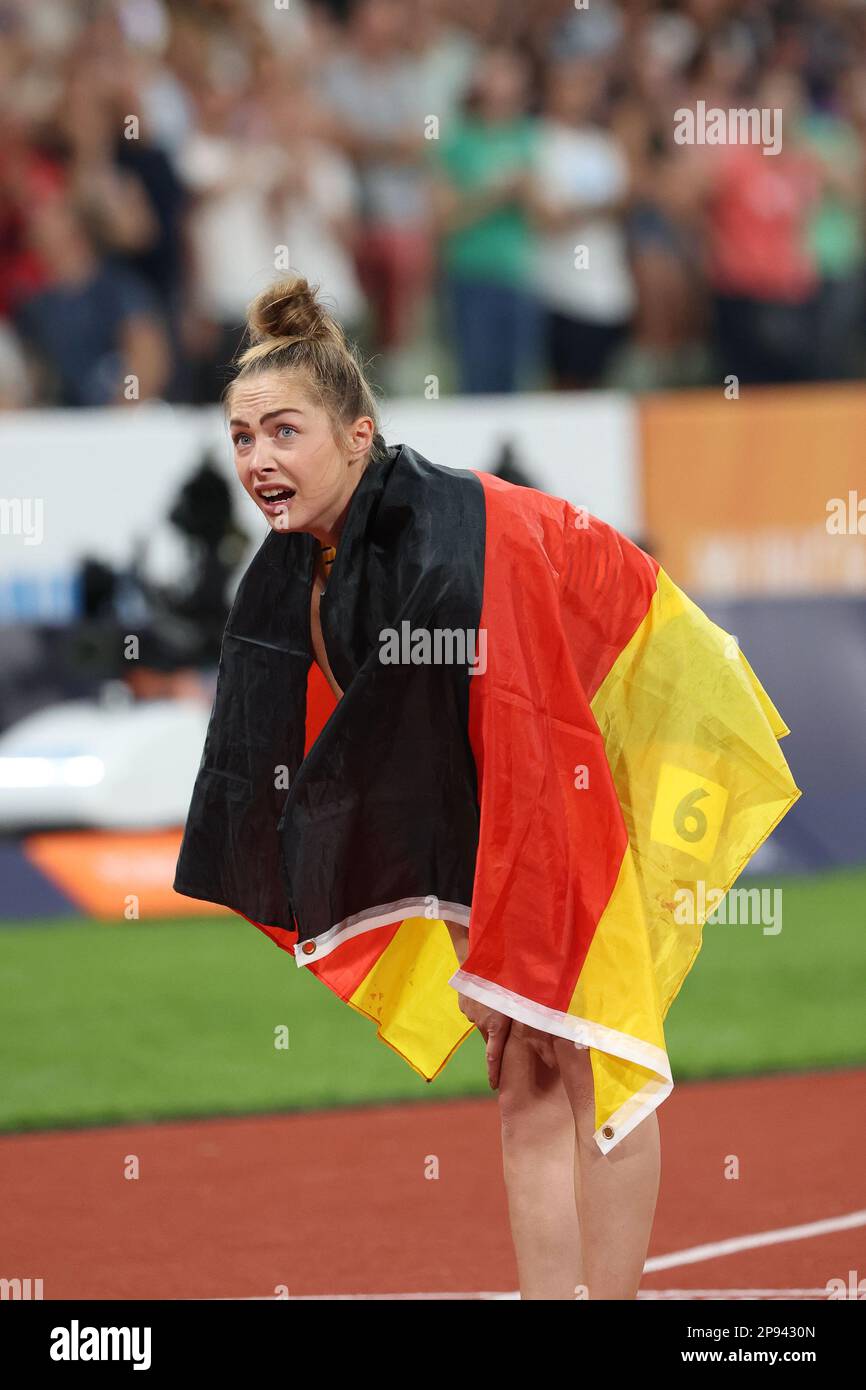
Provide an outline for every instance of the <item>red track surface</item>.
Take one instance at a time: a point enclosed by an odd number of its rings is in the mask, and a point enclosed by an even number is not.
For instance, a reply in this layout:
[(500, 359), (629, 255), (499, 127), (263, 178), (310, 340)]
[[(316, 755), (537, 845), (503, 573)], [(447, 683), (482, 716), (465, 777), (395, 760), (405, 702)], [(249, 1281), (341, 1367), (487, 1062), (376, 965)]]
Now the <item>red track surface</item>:
[[(283, 1285), (291, 1295), (514, 1290), (517, 1284), (502, 1181), (496, 1102), (487, 1099), (258, 1118), (224, 1119), (8, 1136), (0, 1141), (3, 1240), (0, 1277), (42, 1278), (48, 1299), (266, 1297)], [(845, 1215), (866, 1208), (866, 1072), (846, 1072), (679, 1085), (659, 1112), (662, 1140), (662, 1184), (650, 1258), (709, 1242)], [(744, 1252), (646, 1275), (641, 1289), (823, 1288), (829, 1278), (866, 1277), (866, 1226)], [(723, 1177), (728, 1155), (739, 1156), (739, 1180)], [(123, 1177), (129, 1154), (141, 1161), (138, 1181)], [(439, 1180), (424, 1178), (429, 1155), (439, 1158)]]

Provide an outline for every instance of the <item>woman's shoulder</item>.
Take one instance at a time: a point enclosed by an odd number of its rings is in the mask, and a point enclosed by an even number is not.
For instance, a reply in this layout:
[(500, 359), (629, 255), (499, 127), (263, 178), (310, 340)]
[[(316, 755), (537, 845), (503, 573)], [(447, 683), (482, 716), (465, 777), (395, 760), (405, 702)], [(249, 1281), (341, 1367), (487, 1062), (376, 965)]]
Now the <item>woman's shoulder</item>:
[(420, 484), (434, 485), (439, 484), (444, 486), (465, 484), (468, 476), (476, 476), (475, 470), (465, 465), (447, 464), (431, 460), (418, 448), (407, 443), (387, 446), (387, 451), (395, 466), (394, 475), (406, 480), (413, 479)]

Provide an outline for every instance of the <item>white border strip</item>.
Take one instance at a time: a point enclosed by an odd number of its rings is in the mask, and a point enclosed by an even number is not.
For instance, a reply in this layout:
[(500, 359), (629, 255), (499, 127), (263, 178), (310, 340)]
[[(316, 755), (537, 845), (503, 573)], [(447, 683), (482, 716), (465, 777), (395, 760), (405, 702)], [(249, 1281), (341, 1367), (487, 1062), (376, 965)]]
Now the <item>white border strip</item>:
[[(830, 1296), (827, 1287), (820, 1288), (688, 1289), (639, 1290), (636, 1299), (650, 1301), (685, 1301), (708, 1300), (723, 1301), (828, 1300)], [(520, 1300), (519, 1291), (496, 1292), (484, 1291), (459, 1293), (443, 1291), (430, 1293), (288, 1295), (288, 1299), (281, 1299), (273, 1295), (232, 1297), (224, 1296), (213, 1301), (489, 1301)], [(846, 1296), (853, 1300), (857, 1297), (852, 1294)]]
[(438, 909), (435, 920), (445, 917), (469, 928), (470, 908), (465, 905), (442, 901), (434, 893), (424, 897), (407, 898), (394, 903), (370, 908), (345, 919), (318, 936), (295, 944), (294, 953), (296, 964), (300, 967), (318, 962), (347, 940), (368, 931), (414, 916), (426, 917), (429, 910), (430, 898), (434, 900)]
[(460, 992), (523, 1023), (568, 1039), (577, 1046), (590, 1047), (624, 1059), (657, 1073), (659, 1079), (650, 1081), (606, 1121), (602, 1129), (595, 1131), (594, 1137), (600, 1150), (606, 1154), (668, 1097), (674, 1088), (669, 1060), (662, 1049), (606, 1026), (549, 1008), (459, 968), (448, 982)]

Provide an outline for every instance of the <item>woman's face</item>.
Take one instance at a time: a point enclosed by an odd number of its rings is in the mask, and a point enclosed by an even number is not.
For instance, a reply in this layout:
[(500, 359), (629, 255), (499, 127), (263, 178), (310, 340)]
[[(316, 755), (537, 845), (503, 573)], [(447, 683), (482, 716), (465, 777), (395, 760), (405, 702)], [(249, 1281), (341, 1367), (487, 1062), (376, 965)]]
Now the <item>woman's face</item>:
[(266, 517), (272, 528), (281, 532), (307, 531), (324, 536), (331, 533), (345, 508), (362, 471), (362, 463), (373, 440), (374, 421), (364, 416), (342, 428), (338, 442), (330, 418), (301, 376), (283, 372), (264, 372), (236, 381), (229, 395), (230, 428), (236, 468), (242, 485)]

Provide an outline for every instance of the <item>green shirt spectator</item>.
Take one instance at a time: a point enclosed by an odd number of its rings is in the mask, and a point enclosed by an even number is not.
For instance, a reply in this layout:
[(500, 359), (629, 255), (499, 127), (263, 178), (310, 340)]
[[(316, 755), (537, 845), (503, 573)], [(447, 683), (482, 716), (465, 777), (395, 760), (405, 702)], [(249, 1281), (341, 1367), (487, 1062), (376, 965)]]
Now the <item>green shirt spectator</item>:
[(860, 143), (850, 124), (830, 114), (815, 112), (803, 119), (802, 132), (806, 145), (816, 153), (827, 173), (828, 184), (813, 217), (809, 231), (809, 243), (823, 278), (847, 277), (859, 270), (864, 254), (862, 187), (863, 165)]
[[(536, 122), (530, 117), (522, 116), (500, 123), (464, 117), (445, 140), (439, 157), (442, 169), (465, 212), (459, 223), (444, 233), (442, 244), (443, 265), (449, 274), (514, 285), (526, 283), (530, 268), (532, 233), (517, 190), (520, 179), (529, 172), (537, 140)], [(514, 185), (514, 197), (501, 196)]]

